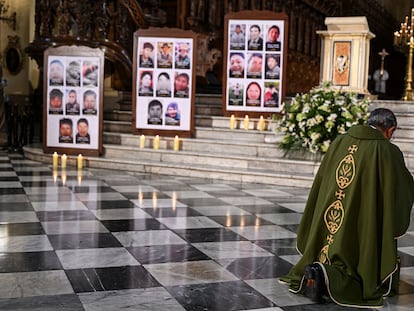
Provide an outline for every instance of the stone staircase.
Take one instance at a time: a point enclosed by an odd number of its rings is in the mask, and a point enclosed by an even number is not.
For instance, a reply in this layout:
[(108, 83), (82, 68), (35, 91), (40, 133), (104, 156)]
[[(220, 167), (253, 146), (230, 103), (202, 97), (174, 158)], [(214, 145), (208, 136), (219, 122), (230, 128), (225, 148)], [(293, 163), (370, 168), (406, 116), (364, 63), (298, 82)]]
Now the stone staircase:
[[(180, 138), (180, 151), (173, 151), (173, 137), (161, 137), (159, 150), (153, 150), (153, 137), (146, 137), (145, 149), (139, 148), (139, 136), (131, 134), (131, 110), (123, 107), (105, 113), (103, 140), (104, 154), (100, 157), (91, 157), (86, 159), (88, 167), (94, 167), (152, 173), (228, 180), (240, 182), (250, 182), (303, 187), (310, 187), (319, 165), (318, 159), (312, 155), (298, 155), (297, 159), (284, 157), (283, 152), (277, 148), (277, 142), (280, 138), (273, 131), (274, 123), (270, 120), (265, 120), (265, 130), (258, 131), (258, 119), (250, 119), (249, 129), (245, 131), (243, 119), (236, 119), (236, 129), (229, 129), (229, 118), (222, 116), (221, 95), (209, 95), (197, 94), (195, 108), (195, 138)], [(396, 113), (399, 123), (399, 128), (395, 135), (394, 143), (398, 145), (404, 153), (409, 169), (414, 173), (414, 103), (383, 101), (375, 101), (371, 107), (386, 107), (391, 109)], [(44, 155), (40, 146), (25, 146), (24, 151), (26, 156), (33, 159), (50, 163), (50, 155)], [(75, 165), (75, 157), (69, 157), (69, 164)], [(274, 143), (265, 143), (265, 137), (272, 141)]]

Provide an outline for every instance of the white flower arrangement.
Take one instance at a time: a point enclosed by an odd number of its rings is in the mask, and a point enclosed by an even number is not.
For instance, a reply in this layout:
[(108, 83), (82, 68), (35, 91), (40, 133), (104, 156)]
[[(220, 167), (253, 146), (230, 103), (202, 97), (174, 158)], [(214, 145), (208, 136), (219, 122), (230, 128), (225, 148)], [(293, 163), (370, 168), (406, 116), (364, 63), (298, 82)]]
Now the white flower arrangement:
[(358, 98), (357, 94), (342, 91), (332, 87), (332, 83), (326, 82), (315, 88), (311, 89), (309, 93), (301, 94), (297, 94), (290, 102), (282, 104), (282, 115), (278, 122), (277, 130), (283, 134), (282, 140), (279, 146), (286, 151), (301, 150), (307, 150), (313, 153), (325, 153), (336, 136), (343, 134), (352, 126), (365, 123), (368, 116), (369, 98)]

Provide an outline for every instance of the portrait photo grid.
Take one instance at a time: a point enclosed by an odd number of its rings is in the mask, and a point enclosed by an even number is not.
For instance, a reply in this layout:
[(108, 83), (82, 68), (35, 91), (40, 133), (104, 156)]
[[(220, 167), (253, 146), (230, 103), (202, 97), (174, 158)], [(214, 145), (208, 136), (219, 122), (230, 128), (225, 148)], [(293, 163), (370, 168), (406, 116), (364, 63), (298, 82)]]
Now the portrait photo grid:
[(100, 95), (99, 91), (100, 75), (100, 61), (99, 57), (56, 56), (49, 55), (47, 66), (47, 89), (46, 96), (47, 118), (47, 147), (62, 147), (84, 149), (98, 149), (100, 128), (99, 130), (99, 109)]
[(191, 105), (193, 61), (193, 53), (194, 43), (192, 38), (148, 37), (139, 37), (137, 42), (136, 101), (136, 128), (147, 129), (178, 130), (190, 131), (191, 121)]
[(227, 64), (226, 99), (226, 109), (236, 111), (248, 111), (277, 112), (281, 110), (282, 91), (284, 36), (284, 20), (247, 20), (229, 19), (228, 29)]

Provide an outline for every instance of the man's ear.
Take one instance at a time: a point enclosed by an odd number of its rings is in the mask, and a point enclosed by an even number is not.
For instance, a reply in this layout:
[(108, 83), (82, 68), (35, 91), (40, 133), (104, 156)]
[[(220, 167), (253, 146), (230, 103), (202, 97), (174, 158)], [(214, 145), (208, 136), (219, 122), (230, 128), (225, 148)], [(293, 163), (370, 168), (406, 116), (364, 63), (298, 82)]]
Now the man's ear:
[(384, 132), (384, 136), (389, 140), (391, 139), (394, 132), (396, 128), (395, 127), (394, 125), (393, 127), (391, 127)]

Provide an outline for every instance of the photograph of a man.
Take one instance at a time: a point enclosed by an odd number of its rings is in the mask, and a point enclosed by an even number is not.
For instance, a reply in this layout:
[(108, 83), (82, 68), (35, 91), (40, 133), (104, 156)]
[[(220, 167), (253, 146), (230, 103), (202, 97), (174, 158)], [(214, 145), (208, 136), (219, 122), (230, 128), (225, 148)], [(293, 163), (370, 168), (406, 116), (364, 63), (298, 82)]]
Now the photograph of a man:
[(82, 113), (85, 115), (96, 115), (97, 113), (96, 100), (97, 96), (95, 92), (91, 90), (89, 90), (85, 92), (83, 96), (83, 108)]
[(249, 30), (250, 30), (249, 34), (248, 47), (249, 50), (262, 50), (263, 48), (263, 39), (261, 36), (261, 29), (259, 25), (255, 24), (253, 25), (251, 25)]
[(49, 67), (49, 85), (54, 86), (63, 86), (64, 82), (64, 67), (63, 63), (59, 60), (54, 60), (50, 62)]
[(79, 115), (80, 111), (80, 105), (78, 101), (77, 100), (77, 94), (75, 90), (74, 89), (67, 91), (67, 93), (68, 101), (65, 106), (66, 115)]
[(52, 89), (49, 94), (49, 114), (63, 114), (63, 92), (58, 89)]
[(247, 78), (261, 78), (262, 76), (262, 66), (263, 62), (262, 57), (262, 53), (251, 53), (253, 54), (248, 54), (247, 73)]
[(62, 118), (64, 119), (59, 120), (59, 143), (73, 143), (73, 124), (71, 119), (67, 118)]
[(171, 51), (172, 44), (164, 42), (165, 43), (160, 43), (158, 44), (159, 48), (158, 49), (159, 51), (157, 57), (157, 66), (160, 68), (172, 68), (172, 61), (173, 59)]
[(139, 57), (139, 66), (142, 67), (149, 68), (153, 68), (154, 66), (152, 55), (154, 47), (152, 43), (148, 42), (145, 42), (143, 45), (142, 52), (140, 56)]
[(180, 73), (175, 76), (174, 85), (174, 96), (183, 98), (184, 97), (189, 97), (189, 75), (186, 73)]
[(149, 102), (148, 107), (148, 114), (147, 123), (149, 124), (162, 125), (162, 118), (163, 110), (162, 103), (158, 100), (153, 100)]
[(237, 50), (243, 50), (245, 47), (245, 25), (235, 24), (237, 25), (231, 25), (230, 44), (230, 49)]
[(177, 54), (175, 60), (175, 68), (184, 69), (189, 69), (190, 67), (190, 61), (189, 51), (190, 49), (188, 44), (186, 43), (179, 43), (178, 46)]

